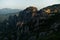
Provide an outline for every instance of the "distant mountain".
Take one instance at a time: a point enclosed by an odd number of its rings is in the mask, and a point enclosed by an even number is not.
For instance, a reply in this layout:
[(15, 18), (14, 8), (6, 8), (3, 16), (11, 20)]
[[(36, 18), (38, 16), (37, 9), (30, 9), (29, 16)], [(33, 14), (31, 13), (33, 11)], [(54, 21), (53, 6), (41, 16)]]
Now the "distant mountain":
[(22, 11), (19, 9), (14, 9), (6, 8), (2, 8), (4, 9), (0, 9), (0, 22), (4, 21), (6, 19), (11, 15), (12, 16), (18, 14), (18, 12)]
[(0, 14), (3, 14), (14, 13), (21, 11), (22, 10), (17, 9), (13, 9), (7, 8), (2, 8), (4, 9), (0, 9)]

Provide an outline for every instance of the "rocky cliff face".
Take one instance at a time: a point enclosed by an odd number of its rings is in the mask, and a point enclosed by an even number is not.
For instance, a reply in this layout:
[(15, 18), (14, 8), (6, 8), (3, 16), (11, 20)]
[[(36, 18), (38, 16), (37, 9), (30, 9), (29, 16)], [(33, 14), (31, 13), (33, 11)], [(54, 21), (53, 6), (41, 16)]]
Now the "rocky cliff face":
[[(39, 10), (38, 11), (36, 7), (29, 7), (24, 10), (18, 13), (20, 14), (18, 16), (14, 15), (16, 16), (10, 16), (8, 20), (5, 20), (2, 24), (1, 22), (0, 28), (1, 26), (0, 34), (3, 34), (1, 36), (1, 40), (3, 39), (4, 40), (58, 40), (60, 37), (60, 4), (56, 4), (56, 5), (49, 6), (45, 8)], [(3, 27), (3, 28), (2, 29), (2, 27)], [(4, 30), (3, 31), (3, 29), (4, 29)], [(2, 37), (3, 36), (5, 37)]]

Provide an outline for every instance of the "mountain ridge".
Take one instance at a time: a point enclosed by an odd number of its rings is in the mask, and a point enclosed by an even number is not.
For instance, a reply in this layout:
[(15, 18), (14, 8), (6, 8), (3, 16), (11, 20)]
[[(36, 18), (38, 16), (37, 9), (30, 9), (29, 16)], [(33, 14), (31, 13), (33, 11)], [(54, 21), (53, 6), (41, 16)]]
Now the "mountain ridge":
[[(56, 6), (57, 7), (53, 6), (51, 7), (49, 6), (43, 9), (39, 10), (36, 9), (36, 7), (29, 7), (19, 12), (18, 17), (17, 15), (11, 16), (9, 16), (8, 20), (5, 20), (1, 23), (0, 24), (1, 29), (0, 27), (1, 31), (0, 29), (1, 33), (2, 36), (1, 37), (0, 35), (1, 39), (2, 40), (2, 38), (5, 40), (10, 40), (8, 39), (13, 40), (11, 39), (16, 40), (16, 39), (21, 40), (59, 40), (60, 38), (60, 11), (59, 13), (60, 9), (59, 10), (60, 7), (57, 6), (60, 6), (60, 5)], [(55, 10), (56, 7), (57, 8), (59, 9), (57, 9)], [(4, 34), (4, 38), (2, 37)], [(4, 29), (4, 30), (3, 31), (3, 29)], [(55, 7), (55, 8), (54, 8), (54, 7)]]
[(0, 10), (0, 14), (3, 14), (14, 13), (21, 11), (20, 9), (15, 9), (7, 8), (3, 8), (1, 9)]

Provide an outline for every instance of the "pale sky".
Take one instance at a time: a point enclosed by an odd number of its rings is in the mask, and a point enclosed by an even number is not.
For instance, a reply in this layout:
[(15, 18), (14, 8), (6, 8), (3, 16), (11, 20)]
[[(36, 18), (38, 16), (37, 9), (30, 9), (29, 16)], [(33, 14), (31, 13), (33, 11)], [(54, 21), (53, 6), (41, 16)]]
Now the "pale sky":
[(20, 9), (25, 9), (26, 7), (33, 6), (38, 7), (36, 8), (40, 9), (47, 6), (55, 4), (60, 4), (60, 0), (0, 0), (0, 8), (7, 8)]

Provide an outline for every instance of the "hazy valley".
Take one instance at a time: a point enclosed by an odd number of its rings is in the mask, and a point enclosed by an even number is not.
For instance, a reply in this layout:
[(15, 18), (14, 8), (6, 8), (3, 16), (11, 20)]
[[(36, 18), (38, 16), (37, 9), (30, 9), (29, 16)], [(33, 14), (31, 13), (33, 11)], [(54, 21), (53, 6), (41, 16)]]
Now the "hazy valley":
[(9, 16), (13, 16), (20, 13), (17, 12), (22, 11), (18, 9), (14, 9), (6, 8), (2, 8), (4, 9), (0, 9), (0, 22), (5, 21), (3, 20), (8, 19)]

